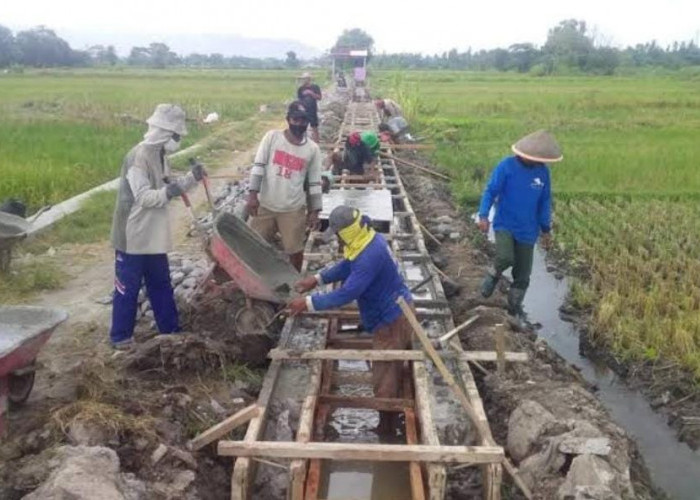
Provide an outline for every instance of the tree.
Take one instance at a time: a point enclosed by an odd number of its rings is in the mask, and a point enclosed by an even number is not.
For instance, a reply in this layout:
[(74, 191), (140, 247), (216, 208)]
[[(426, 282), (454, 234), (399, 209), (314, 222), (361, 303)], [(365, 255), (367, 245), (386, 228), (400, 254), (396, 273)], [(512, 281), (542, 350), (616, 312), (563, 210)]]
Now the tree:
[(119, 58), (113, 45), (109, 45), (107, 48), (105, 55), (104, 53), (105, 62), (111, 66), (115, 66), (119, 61)]
[(298, 68), (300, 64), (300, 62), (297, 58), (295, 51), (287, 51), (286, 56), (285, 65), (289, 68)]
[(540, 52), (530, 43), (517, 43), (519, 44), (514, 44), (509, 47), (510, 58), (512, 63), (518, 71), (522, 73), (529, 72), (536, 62)]
[(177, 63), (178, 59), (177, 55), (173, 52), (170, 49), (166, 44), (158, 42), (156, 43), (151, 43), (149, 47), (150, 61), (150, 65), (156, 68), (160, 68), (161, 69)]
[(354, 28), (349, 30), (344, 30), (342, 34), (338, 38), (332, 50), (344, 49), (367, 50), (370, 54), (373, 51), (374, 41), (372, 37), (364, 31), (358, 28)]
[(5, 67), (10, 65), (15, 62), (17, 58), (15, 40), (12, 31), (4, 26), (0, 25), (0, 67)]
[(148, 48), (144, 47), (132, 47), (130, 54), (127, 60), (129, 65), (141, 66), (145, 66), (149, 64), (150, 60), (150, 53)]
[(147, 47), (133, 47), (127, 61), (129, 65), (148, 66), (161, 69), (178, 63), (180, 58), (164, 43), (156, 42), (158, 43), (152, 43)]
[(19, 58), (22, 63), (28, 66), (44, 67), (59, 66), (68, 66), (76, 64), (76, 55), (67, 42), (56, 35), (55, 32), (43, 26), (38, 27), (25, 31), (19, 32), (16, 37), (16, 44), (19, 54)]
[(549, 30), (547, 40), (543, 48), (545, 53), (553, 55), (555, 59), (564, 63), (570, 66), (575, 66), (585, 70), (587, 60), (593, 50), (593, 42), (587, 33), (587, 27), (585, 21), (581, 21), (570, 19), (561, 22), (555, 27)]

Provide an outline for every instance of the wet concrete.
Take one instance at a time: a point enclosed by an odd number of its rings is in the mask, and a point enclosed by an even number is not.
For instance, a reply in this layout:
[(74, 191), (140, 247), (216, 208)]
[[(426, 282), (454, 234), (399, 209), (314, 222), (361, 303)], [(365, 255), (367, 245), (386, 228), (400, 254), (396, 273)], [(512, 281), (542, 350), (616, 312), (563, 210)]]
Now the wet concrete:
[(574, 325), (560, 319), (558, 311), (568, 292), (569, 285), (566, 279), (558, 280), (550, 273), (546, 272), (545, 254), (538, 248), (535, 253), (531, 283), (524, 305), (529, 320), (543, 325), (538, 334), (554, 350), (570, 363), (578, 368), (585, 379), (598, 387), (597, 397), (610, 413), (616, 423), (625, 429), (636, 441), (655, 484), (676, 500), (690, 500), (700, 498), (700, 453), (694, 452), (685, 444), (678, 441), (674, 432), (667, 424), (663, 416), (653, 411), (649, 404), (640, 392), (629, 388), (617, 375), (604, 365), (579, 354), (579, 334)]
[(284, 301), (294, 295), (293, 286), (300, 278), (299, 274), (289, 262), (285, 256), (264, 241), (240, 219), (230, 213), (222, 213), (215, 222), (216, 230), (233, 254), (247, 265), (268, 288)]

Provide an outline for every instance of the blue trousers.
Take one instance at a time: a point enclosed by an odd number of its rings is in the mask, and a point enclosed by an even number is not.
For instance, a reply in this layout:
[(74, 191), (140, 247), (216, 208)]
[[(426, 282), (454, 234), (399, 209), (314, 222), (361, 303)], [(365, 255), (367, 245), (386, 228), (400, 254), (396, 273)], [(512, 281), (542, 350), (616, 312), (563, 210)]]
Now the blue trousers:
[(112, 342), (118, 342), (132, 338), (134, 329), (138, 305), (138, 297), (142, 284), (145, 280), (146, 289), (158, 329), (162, 333), (171, 333), (179, 331), (179, 321), (170, 278), (169, 264), (166, 254), (156, 254), (150, 255), (132, 254), (116, 251), (115, 260), (115, 285), (110, 338)]

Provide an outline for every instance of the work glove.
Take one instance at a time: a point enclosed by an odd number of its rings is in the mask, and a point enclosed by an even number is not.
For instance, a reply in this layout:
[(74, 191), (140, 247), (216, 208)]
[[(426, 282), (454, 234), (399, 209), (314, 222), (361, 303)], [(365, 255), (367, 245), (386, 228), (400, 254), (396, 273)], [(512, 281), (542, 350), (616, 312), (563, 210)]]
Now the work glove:
[(173, 182), (166, 185), (166, 195), (169, 200), (173, 198), (181, 196), (184, 192), (182, 188), (176, 183)]
[(193, 176), (196, 181), (201, 181), (207, 174), (207, 173), (203, 165), (194, 159), (192, 157), (189, 161), (191, 166), (191, 172)]

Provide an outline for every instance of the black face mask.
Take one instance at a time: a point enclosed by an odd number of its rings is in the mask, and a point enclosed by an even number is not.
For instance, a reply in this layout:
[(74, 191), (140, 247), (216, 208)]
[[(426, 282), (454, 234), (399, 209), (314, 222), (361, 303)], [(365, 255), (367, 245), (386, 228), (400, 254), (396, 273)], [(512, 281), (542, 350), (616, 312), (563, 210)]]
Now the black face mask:
[(301, 125), (297, 125), (289, 124), (289, 129), (292, 135), (297, 138), (301, 140), (306, 132), (308, 127), (308, 122), (307, 124)]

